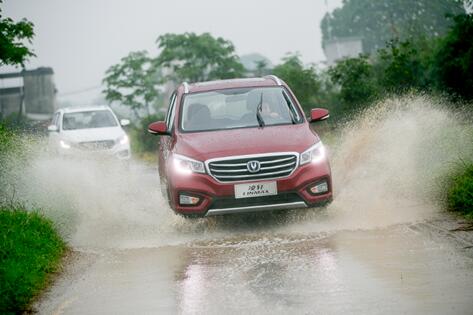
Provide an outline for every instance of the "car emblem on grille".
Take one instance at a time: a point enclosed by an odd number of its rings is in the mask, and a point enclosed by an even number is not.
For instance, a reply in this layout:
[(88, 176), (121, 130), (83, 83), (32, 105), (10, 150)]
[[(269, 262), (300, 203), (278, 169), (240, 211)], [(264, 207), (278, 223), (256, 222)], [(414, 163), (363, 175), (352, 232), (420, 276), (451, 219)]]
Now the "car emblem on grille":
[(250, 173), (256, 173), (260, 171), (260, 162), (256, 160), (252, 160), (247, 163), (247, 168)]

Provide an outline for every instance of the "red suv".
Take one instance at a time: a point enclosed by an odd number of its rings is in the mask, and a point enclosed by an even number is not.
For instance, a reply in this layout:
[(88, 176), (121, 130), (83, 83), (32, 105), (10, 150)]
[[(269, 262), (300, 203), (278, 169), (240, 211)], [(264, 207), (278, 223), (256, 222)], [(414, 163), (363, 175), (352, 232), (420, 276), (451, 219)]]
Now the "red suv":
[(167, 196), (170, 206), (175, 212), (187, 216), (206, 216), (230, 213), (292, 209), (310, 207), (331, 201), (332, 195), (331, 171), (324, 147), (318, 136), (310, 127), (309, 123), (330, 117), (326, 109), (313, 109), (308, 121), (304, 116), (298, 101), (288, 86), (276, 76), (268, 76), (263, 78), (237, 79), (188, 84), (184, 83), (179, 86), (171, 97), (166, 120), (149, 124), (148, 131), (153, 134), (161, 135), (159, 147), (159, 168), (162, 190)]

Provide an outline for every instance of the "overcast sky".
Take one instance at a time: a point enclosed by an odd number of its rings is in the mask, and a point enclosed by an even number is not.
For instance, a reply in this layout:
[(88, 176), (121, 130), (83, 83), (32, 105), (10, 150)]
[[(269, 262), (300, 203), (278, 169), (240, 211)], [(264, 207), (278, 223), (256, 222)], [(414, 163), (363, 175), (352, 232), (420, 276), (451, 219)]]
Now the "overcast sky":
[[(27, 64), (27, 68), (35, 68), (41, 66), (48, 66), (54, 68), (59, 100), (84, 103), (91, 101), (99, 96), (101, 83), (104, 73), (109, 66), (116, 63), (131, 51), (146, 50), (156, 56), (158, 52), (155, 43), (156, 38), (163, 33), (208, 32), (215, 36), (220, 36), (233, 42), (239, 55), (255, 52), (263, 54), (276, 64), (288, 52), (301, 52), (304, 63), (317, 62), (325, 59), (321, 46), (320, 22), (327, 9), (324, 0), (240, 0), (236, 1), (200, 0), (176, 0), (172, 1), (144, 0), (4, 0), (3, 15), (17, 20), (25, 17), (34, 23), (36, 35), (33, 44), (36, 56)], [(327, 0), (330, 10), (340, 5), (342, 0)], [(1, 73), (13, 69), (2, 66)], [(75, 93), (87, 89), (87, 92)]]

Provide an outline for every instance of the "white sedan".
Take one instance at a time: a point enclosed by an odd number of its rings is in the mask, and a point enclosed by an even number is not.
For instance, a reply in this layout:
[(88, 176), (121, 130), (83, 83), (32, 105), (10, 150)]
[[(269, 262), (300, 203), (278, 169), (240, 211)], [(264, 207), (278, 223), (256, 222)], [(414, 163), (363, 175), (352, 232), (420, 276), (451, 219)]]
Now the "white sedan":
[(127, 125), (131, 122), (126, 119), (118, 120), (116, 116), (108, 106), (96, 106), (92, 107), (88, 107), (66, 108), (60, 109), (54, 113), (52, 123), (48, 128), (49, 134), (49, 139), (48, 144), (50, 151), (54, 152), (61, 156), (101, 155), (102, 156), (113, 156), (121, 160), (126, 160), (130, 158), (130, 145), (128, 137), (122, 127)]

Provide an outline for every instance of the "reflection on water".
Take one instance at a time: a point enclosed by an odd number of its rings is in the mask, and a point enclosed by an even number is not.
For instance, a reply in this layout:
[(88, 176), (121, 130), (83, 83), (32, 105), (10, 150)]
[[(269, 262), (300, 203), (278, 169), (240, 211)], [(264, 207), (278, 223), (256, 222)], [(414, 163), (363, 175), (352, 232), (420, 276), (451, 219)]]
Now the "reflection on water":
[(423, 238), (404, 226), (399, 226), (386, 231), (356, 232), (342, 232), (328, 237), (308, 239), (265, 239), (227, 240), (207, 246), (200, 244), (186, 248), (183, 257), (188, 260), (183, 269), (174, 273), (178, 291), (178, 306), (183, 313), (205, 313), (216, 314), (224, 310), (232, 312), (255, 311), (259, 313), (288, 312), (307, 313), (367, 313), (401, 312), (416, 313), (444, 314), (454, 310), (462, 312), (473, 307), (473, 292), (468, 289), (473, 283), (473, 255), (465, 255), (447, 243), (440, 244)]
[(331, 234), (297, 235), (289, 236), (285, 234), (236, 236), (191, 242), (186, 245), (120, 250), (110, 250), (81, 254), (83, 269), (78, 262), (62, 277), (39, 307), (40, 313), (49, 314), (63, 306), (66, 314), (111, 313), (115, 314), (148, 313), (215, 314), (255, 313), (260, 314), (314, 313), (321, 314), (417, 313), (432, 314), (469, 313), (473, 306), (473, 253), (471, 249), (464, 249), (439, 237), (421, 234), (405, 225), (398, 225), (387, 229), (366, 231), (341, 231)]

